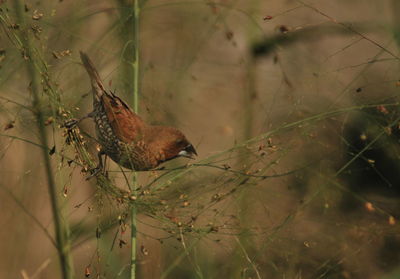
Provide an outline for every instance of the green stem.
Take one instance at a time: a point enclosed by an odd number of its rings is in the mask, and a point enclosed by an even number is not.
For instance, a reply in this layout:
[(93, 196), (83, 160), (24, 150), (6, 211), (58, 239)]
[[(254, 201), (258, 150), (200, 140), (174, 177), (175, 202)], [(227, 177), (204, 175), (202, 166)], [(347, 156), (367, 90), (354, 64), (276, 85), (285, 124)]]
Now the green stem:
[[(56, 238), (56, 242), (59, 259), (61, 267), (62, 279), (73, 279), (73, 268), (72, 259), (70, 251), (69, 234), (68, 226), (66, 224), (62, 216), (61, 209), (59, 205), (58, 197), (49, 154), (46, 148), (42, 148), (43, 161), (44, 163), (47, 180), (48, 190), (50, 198), (51, 207), (53, 215)], [(15, 1), (14, 4), (18, 21), (20, 22), (23, 29), (22, 33), (23, 37), (22, 43), (25, 51), (28, 72), (32, 80), (30, 87), (33, 99), (32, 104), (32, 108), (37, 122), (39, 133), (40, 142), (41, 146), (47, 147), (48, 145), (46, 129), (44, 125), (44, 118), (40, 102), (40, 91), (39, 87), (41, 78), (37, 68), (38, 66), (35, 62), (35, 51), (28, 34), (28, 27), (25, 23), (24, 15), (20, 1)]]
[(135, 46), (134, 51), (134, 65), (133, 63), (134, 71), (134, 89), (133, 110), (134, 108), (135, 113), (138, 113), (138, 107), (139, 85), (139, 21), (140, 13), (139, 0), (135, 0), (134, 3), (134, 42)]
[[(133, 38), (134, 46), (134, 51), (133, 74), (133, 108), (135, 113), (138, 113), (138, 107), (139, 85), (139, 29), (139, 19), (140, 13), (139, 0), (134, 0), (133, 13), (134, 17), (133, 21), (134, 27), (134, 40)], [(137, 225), (136, 221), (137, 215), (137, 209), (134, 203), (132, 203), (131, 210), (131, 273), (130, 271), (131, 277), (129, 278), (133, 279), (136, 278), (136, 266), (137, 258), (136, 260), (137, 242)], [(134, 194), (137, 189), (137, 176), (136, 172), (133, 176), (132, 190)]]
[[(129, 278), (133, 279), (136, 278), (136, 264), (137, 260), (136, 260), (137, 240), (137, 221), (136, 223), (137, 209), (133, 202), (131, 208), (131, 263), (130, 268), (131, 266), (131, 273), (130, 271), (131, 277)], [(133, 188), (134, 192), (136, 190), (137, 186), (136, 174), (134, 174), (133, 183)]]

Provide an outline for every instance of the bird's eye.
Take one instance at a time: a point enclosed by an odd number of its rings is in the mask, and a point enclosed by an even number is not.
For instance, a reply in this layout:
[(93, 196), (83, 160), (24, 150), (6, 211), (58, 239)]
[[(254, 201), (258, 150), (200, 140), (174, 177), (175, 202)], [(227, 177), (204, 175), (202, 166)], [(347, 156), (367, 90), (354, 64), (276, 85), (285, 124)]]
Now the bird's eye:
[(176, 143), (179, 144), (183, 143), (183, 140), (182, 139), (178, 139), (177, 138)]

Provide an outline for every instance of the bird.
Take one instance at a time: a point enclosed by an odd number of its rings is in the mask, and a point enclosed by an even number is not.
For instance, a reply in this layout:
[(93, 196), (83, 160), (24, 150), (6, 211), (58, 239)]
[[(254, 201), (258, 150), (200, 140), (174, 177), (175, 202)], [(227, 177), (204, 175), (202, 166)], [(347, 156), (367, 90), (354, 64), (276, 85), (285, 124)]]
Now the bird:
[(96, 128), (97, 139), (100, 145), (100, 150), (98, 153), (99, 163), (96, 169), (96, 173), (103, 168), (102, 155), (106, 155), (119, 165), (125, 168), (137, 171), (144, 171), (154, 169), (164, 162), (180, 157), (185, 157), (193, 159), (197, 154), (196, 150), (181, 131), (176, 128), (167, 126), (158, 126), (148, 124), (137, 114), (120, 98), (110, 91), (107, 91), (93, 63), (87, 54), (81, 51), (80, 54), (81, 61), (89, 76), (91, 84), (93, 96), (93, 111), (86, 116), (80, 119), (71, 119), (65, 126), (69, 129), (85, 118), (93, 118)]

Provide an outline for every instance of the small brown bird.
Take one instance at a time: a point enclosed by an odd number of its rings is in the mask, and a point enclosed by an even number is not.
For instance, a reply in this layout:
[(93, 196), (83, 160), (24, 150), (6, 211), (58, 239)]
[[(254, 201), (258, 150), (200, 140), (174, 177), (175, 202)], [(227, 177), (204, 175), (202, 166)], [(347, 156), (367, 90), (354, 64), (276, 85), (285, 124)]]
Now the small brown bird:
[[(89, 75), (91, 82), (93, 94), (93, 111), (84, 118), (92, 117), (96, 125), (96, 131), (101, 148), (99, 155), (99, 169), (103, 168), (101, 155), (107, 155), (118, 164), (126, 168), (138, 171), (153, 169), (164, 162), (181, 156), (191, 158), (197, 154), (193, 146), (186, 138), (181, 131), (173, 127), (148, 125), (135, 113), (131, 110), (129, 106), (118, 97), (111, 92), (107, 92), (92, 62), (85, 53), (80, 52), (81, 59), (85, 68)], [(70, 127), (81, 120), (72, 120), (65, 126)]]

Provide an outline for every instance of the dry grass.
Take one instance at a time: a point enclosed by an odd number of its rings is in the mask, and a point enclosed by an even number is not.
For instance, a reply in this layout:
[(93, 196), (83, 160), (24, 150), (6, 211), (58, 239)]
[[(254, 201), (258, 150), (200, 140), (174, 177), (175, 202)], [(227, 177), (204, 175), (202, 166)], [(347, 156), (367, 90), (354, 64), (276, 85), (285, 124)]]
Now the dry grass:
[[(61, 273), (55, 246), (54, 223), (42, 157), (43, 149), (49, 154), (62, 215), (69, 228), (76, 279), (90, 273), (90, 278), (129, 278), (130, 250), (130, 204), (138, 208), (137, 268), (139, 278), (397, 278), (399, 274), (399, 178), (398, 47), (397, 1), (319, 1), (308, 4), (298, 1), (180, 1), (147, 0), (141, 10), (140, 41), (141, 65), (139, 105), (140, 114), (151, 123), (161, 123), (179, 127), (196, 146), (200, 156), (197, 161), (176, 160), (165, 165), (165, 169), (140, 173), (137, 192), (128, 191), (133, 175), (107, 160), (108, 176), (85, 181), (86, 172), (95, 165), (95, 141), (92, 121), (83, 122), (78, 129), (68, 132), (59, 126), (68, 118), (85, 115), (92, 108), (89, 83), (78, 58), (79, 49), (88, 52), (95, 62), (106, 84), (120, 96), (132, 104), (132, 63), (131, 18), (124, 8), (129, 1), (44, 1), (27, 4), (24, 14), (27, 30), (20, 24), (13, 6), (8, 2), (1, 4), (0, 63), (0, 198), (3, 210), (0, 216), (2, 247), (0, 255), (0, 278), (59, 278)], [(33, 63), (24, 45), (25, 33), (29, 34), (35, 56), (41, 119), (33, 112), (32, 75), (26, 71), (26, 63)], [(44, 125), (47, 143), (46, 147), (37, 128)]]

